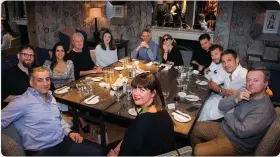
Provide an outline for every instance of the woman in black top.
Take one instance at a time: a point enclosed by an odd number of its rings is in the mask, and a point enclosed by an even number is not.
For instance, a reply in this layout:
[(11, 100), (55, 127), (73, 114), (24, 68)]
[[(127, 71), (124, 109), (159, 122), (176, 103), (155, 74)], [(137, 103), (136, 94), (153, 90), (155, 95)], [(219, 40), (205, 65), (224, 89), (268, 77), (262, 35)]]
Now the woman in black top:
[(177, 48), (176, 46), (176, 42), (172, 37), (171, 35), (167, 34), (165, 34), (162, 38), (161, 43), (161, 47), (162, 63), (172, 64), (173, 65), (177, 66), (182, 65), (184, 64), (181, 53)]
[(134, 78), (131, 84), (133, 88), (132, 93), (133, 99), (136, 105), (142, 108), (138, 115), (126, 132), (124, 138), (118, 145), (115, 149), (111, 149), (108, 154), (108, 156), (154, 156), (168, 152), (174, 150), (174, 136), (173, 123), (167, 111), (164, 109), (165, 107), (164, 99), (162, 93), (161, 86), (158, 80), (153, 74), (149, 73), (142, 73)]

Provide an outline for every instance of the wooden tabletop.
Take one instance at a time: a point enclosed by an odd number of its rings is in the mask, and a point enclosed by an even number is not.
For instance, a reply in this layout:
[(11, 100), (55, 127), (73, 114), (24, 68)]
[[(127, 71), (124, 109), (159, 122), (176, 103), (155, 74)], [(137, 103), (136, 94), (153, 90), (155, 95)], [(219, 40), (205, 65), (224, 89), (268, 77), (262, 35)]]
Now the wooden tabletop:
[[(88, 95), (83, 94), (78, 92), (77, 88), (72, 88), (69, 92), (60, 95), (54, 94), (58, 101), (69, 102), (68, 105), (77, 108), (82, 108), (88, 110), (101, 111), (106, 114), (111, 114), (118, 117), (132, 120), (136, 118), (128, 113), (128, 109), (135, 107), (133, 100), (127, 100), (126, 96), (122, 97), (119, 102), (116, 101), (116, 97), (110, 95), (110, 90), (99, 86), (99, 82), (94, 82), (93, 87), (93, 92)], [(174, 122), (174, 130), (179, 133), (188, 134), (190, 130), (194, 123), (198, 113), (204, 102), (208, 96), (209, 92), (208, 86), (204, 86), (196, 85), (195, 82), (198, 79), (203, 80), (207, 80), (201, 75), (197, 75), (193, 74), (188, 87), (188, 91), (200, 97), (200, 100), (197, 102), (190, 102), (186, 100), (180, 100), (176, 106), (176, 109), (188, 114), (192, 117), (192, 120), (186, 123), (181, 123), (174, 120), (171, 114), (174, 111), (168, 110)], [(139, 68), (156, 74), (159, 79), (162, 86), (162, 90), (168, 90), (170, 93), (167, 99), (167, 103), (174, 103), (174, 96), (182, 90), (177, 87), (177, 83), (176, 78), (179, 72), (173, 67), (170, 69), (165, 71), (160, 69), (157, 65), (147, 65), (145, 61), (139, 61)], [(109, 77), (104, 77), (104, 73), (98, 74), (92, 74), (86, 77), (93, 77), (100, 76), (105, 79), (101, 81), (112, 84), (117, 80), (119, 74), (123, 74), (123, 76), (128, 77), (128, 72), (125, 68), (125, 70), (118, 71), (114, 70), (114, 77), (108, 78)], [(96, 104), (92, 105), (85, 104), (83, 101), (91, 95), (98, 95), (101, 101)], [(118, 66), (122, 66), (122, 63), (117, 62), (103, 69), (105, 70)], [(198, 107), (197, 110), (193, 111), (188, 110), (192, 105), (197, 105)], [(76, 82), (85, 79), (85, 77), (78, 80), (74, 81)], [(128, 64), (132, 64), (131, 60)], [(128, 80), (131, 82), (132, 78)], [(202, 104), (198, 105), (197, 104)]]

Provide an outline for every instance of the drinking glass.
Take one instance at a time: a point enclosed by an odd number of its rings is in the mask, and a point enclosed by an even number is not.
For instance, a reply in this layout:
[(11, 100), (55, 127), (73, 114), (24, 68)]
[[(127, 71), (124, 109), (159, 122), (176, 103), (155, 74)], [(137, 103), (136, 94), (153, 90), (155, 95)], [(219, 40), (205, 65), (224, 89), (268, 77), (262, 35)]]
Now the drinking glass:
[(167, 99), (169, 95), (169, 91), (163, 91), (163, 94), (165, 101), (166, 104), (166, 99)]
[(123, 89), (121, 87), (123, 86), (117, 86), (116, 89), (115, 94), (117, 98), (117, 101), (120, 101), (120, 97), (123, 93)]
[(178, 83), (177, 87), (181, 87), (182, 81), (183, 80), (180, 76), (176, 78), (176, 79)]
[(183, 89), (183, 92), (187, 93), (188, 87), (188, 83), (186, 83), (181, 86), (183, 86), (182, 91)]
[(114, 77), (114, 70), (115, 69), (111, 68), (109, 70), (109, 77)]
[(132, 89), (130, 84), (127, 84), (126, 87), (126, 92), (127, 100), (131, 100), (131, 95)]
[(81, 93), (82, 91), (82, 84), (80, 83), (76, 83), (76, 88), (78, 89), (78, 93)]
[(86, 79), (86, 86), (90, 93), (93, 91), (93, 80), (91, 78), (87, 78), (89, 79)]

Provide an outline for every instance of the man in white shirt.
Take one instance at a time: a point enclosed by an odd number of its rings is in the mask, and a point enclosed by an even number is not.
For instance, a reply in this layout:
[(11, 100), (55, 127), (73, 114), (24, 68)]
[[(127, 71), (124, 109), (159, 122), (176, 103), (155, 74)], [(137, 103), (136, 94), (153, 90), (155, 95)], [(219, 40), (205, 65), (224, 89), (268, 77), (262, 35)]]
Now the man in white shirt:
[[(226, 72), (220, 72), (219, 70), (219, 74), (215, 76), (212, 75), (212, 79), (209, 84), (209, 88), (213, 91), (210, 96), (206, 101), (202, 110), (199, 118), (198, 121), (202, 121), (213, 120), (220, 121), (223, 117), (225, 113), (221, 112), (218, 108), (219, 101), (224, 97), (227, 97), (236, 94), (237, 91), (245, 88), (247, 69), (243, 68), (239, 63), (239, 58), (237, 54), (234, 50), (228, 49), (221, 54), (221, 59), (223, 68)], [(211, 51), (211, 55), (212, 53), (214, 54), (215, 53)]]

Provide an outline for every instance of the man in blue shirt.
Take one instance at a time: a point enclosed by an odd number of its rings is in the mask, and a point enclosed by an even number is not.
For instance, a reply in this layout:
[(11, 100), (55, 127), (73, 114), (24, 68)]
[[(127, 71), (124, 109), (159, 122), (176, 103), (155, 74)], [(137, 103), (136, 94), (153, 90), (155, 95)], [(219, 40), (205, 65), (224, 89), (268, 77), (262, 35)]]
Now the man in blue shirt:
[(157, 43), (151, 40), (151, 36), (150, 31), (149, 29), (143, 29), (141, 33), (141, 37), (142, 41), (137, 43), (137, 45), (136, 47), (131, 54), (131, 58), (148, 61), (160, 61), (161, 59), (160, 55), (159, 54), (159, 47)]
[(30, 75), (30, 83), (31, 87), (28, 88), (26, 92), (21, 95), (17, 96), (11, 101), (7, 107), (2, 110), (1, 125), (2, 129), (13, 123), (18, 131), (22, 138), (22, 143), (27, 155), (31, 155), (56, 156), (65, 155), (69, 156), (73, 155), (77, 155), (81, 156), (86, 155), (102, 155), (101, 152), (100, 146), (83, 139), (78, 133), (71, 131), (70, 126), (63, 120), (57, 107), (55, 98), (52, 95), (50, 90), (50, 79), (49, 72), (42, 67), (32, 68)]

